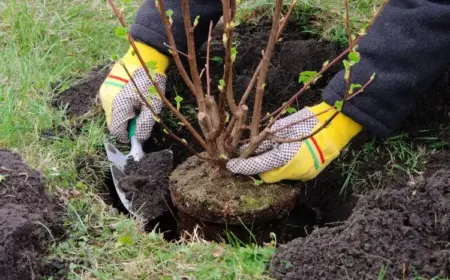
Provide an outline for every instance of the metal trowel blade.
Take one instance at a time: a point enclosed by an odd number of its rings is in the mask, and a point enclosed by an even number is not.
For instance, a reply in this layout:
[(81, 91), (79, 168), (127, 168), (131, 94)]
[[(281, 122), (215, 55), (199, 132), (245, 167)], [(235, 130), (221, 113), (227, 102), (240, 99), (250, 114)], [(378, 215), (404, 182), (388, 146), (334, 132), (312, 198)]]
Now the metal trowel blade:
[(109, 143), (105, 143), (105, 149), (107, 154), (108, 160), (118, 167), (122, 170), (123, 170), (127, 163), (127, 156), (123, 155), (113, 144)]

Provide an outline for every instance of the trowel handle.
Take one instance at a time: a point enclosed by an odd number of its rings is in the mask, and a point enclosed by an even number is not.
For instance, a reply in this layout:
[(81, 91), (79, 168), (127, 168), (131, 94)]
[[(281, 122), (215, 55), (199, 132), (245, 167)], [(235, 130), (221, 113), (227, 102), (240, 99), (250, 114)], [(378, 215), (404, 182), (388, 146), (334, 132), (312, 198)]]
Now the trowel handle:
[(142, 144), (137, 140), (136, 135), (136, 121), (138, 116), (137, 116), (131, 120), (129, 124), (129, 130), (128, 128), (129, 138), (131, 142), (131, 147), (130, 154), (134, 159), (135, 161), (139, 161), (144, 155)]
[(134, 117), (131, 121), (130, 120), (128, 131), (128, 136), (130, 140), (134, 135), (135, 137), (136, 131), (136, 125), (137, 117), (139, 116)]

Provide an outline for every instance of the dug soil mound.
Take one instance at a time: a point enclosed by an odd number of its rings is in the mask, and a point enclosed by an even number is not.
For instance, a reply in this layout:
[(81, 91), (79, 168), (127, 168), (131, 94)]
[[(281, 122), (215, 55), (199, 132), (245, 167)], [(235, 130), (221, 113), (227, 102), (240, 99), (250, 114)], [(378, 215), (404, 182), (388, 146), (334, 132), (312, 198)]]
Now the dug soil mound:
[(54, 200), (46, 194), (44, 185), (40, 173), (26, 166), (18, 155), (5, 150), (0, 150), (0, 265), (1, 279), (37, 279), (49, 273), (54, 275), (55, 271), (49, 271), (50, 267), (44, 264), (42, 258), (48, 245), (63, 234), (62, 221), (62, 212)]
[[(109, 71), (109, 67), (93, 70), (90, 74), (74, 83), (72, 87), (66, 90), (57, 97), (53, 102), (53, 106), (61, 108), (66, 108), (66, 112), (69, 117), (76, 116), (74, 117), (81, 116), (87, 113), (95, 106), (96, 102), (96, 98), (101, 85), (105, 79)], [(56, 91), (59, 89), (55, 88), (54, 90)]]
[(171, 211), (171, 201), (169, 191), (169, 176), (173, 167), (173, 153), (169, 150), (163, 150), (163, 151), (146, 154), (139, 162), (129, 161), (124, 170), (127, 176), (119, 180), (119, 187), (124, 191), (125, 195), (132, 203), (132, 210), (140, 215), (149, 223), (153, 224), (157, 221), (166, 223), (173, 219)]
[(428, 279), (438, 276), (450, 276), (450, 162), (449, 152), (440, 155), (439, 169), (434, 160), (433, 172), (430, 176), (415, 184), (402, 182), (371, 193), (360, 198), (349, 219), (341, 225), (333, 228), (322, 228), (314, 230), (308, 237), (293, 240), (278, 251), (273, 258), (271, 268), (274, 276), (279, 279), (377, 279), (379, 275), (385, 274), (384, 279), (413, 279), (416, 275)]

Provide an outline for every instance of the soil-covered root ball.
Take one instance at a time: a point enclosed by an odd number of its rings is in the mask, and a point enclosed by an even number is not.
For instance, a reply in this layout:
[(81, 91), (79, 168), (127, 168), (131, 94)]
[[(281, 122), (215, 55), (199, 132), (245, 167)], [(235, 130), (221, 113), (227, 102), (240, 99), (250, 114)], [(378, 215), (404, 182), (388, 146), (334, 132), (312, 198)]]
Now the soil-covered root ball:
[(438, 276), (450, 276), (450, 167), (448, 161), (441, 165), (441, 169), (419, 183), (413, 184), (405, 182), (379, 190), (361, 198), (349, 219), (343, 224), (334, 228), (323, 228), (317, 229), (307, 237), (294, 240), (281, 249), (274, 255), (271, 266), (272, 274), (278, 279), (377, 279), (381, 272), (385, 274), (385, 279), (412, 279), (417, 275), (426, 279)]
[(294, 187), (280, 184), (256, 184), (254, 180), (247, 177), (234, 176), (226, 177), (221, 176), (218, 168), (195, 157), (191, 157), (175, 169), (170, 178), (170, 188), (172, 200), (178, 211), (178, 219), (180, 232), (186, 231), (192, 232), (197, 225), (201, 228), (204, 238), (214, 240), (226, 239), (226, 231), (230, 231), (242, 241), (249, 241), (266, 242), (270, 240), (270, 233), (274, 232), (281, 240), (285, 230), (287, 217), (295, 205), (298, 189)]
[[(0, 278), (5, 280), (28, 279), (39, 279), (45, 275), (57, 273), (53, 271), (51, 267), (45, 265), (42, 257), (51, 241), (63, 235), (62, 220), (62, 212), (55, 202), (46, 192), (40, 173), (26, 166), (18, 155), (5, 150), (0, 149)], [(56, 279), (58, 275), (52, 275)]]

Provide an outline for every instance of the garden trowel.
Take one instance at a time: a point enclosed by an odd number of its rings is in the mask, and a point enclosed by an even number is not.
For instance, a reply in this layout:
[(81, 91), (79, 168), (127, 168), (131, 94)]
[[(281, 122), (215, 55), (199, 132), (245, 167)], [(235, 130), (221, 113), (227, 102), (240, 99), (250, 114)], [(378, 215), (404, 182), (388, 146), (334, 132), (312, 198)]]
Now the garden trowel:
[(125, 177), (124, 169), (127, 163), (127, 161), (131, 156), (136, 162), (143, 158), (145, 154), (142, 148), (142, 144), (138, 142), (135, 134), (136, 132), (136, 118), (131, 120), (129, 127), (129, 137), (131, 144), (131, 149), (129, 154), (125, 155), (120, 152), (113, 144), (109, 143), (105, 143), (105, 147), (108, 159), (111, 163), (110, 168), (115, 189), (118, 195), (121, 202), (124, 206), (133, 216), (138, 217), (137, 213), (131, 210), (132, 203), (133, 202), (127, 199), (125, 193), (120, 189), (119, 182), (121, 178)]

